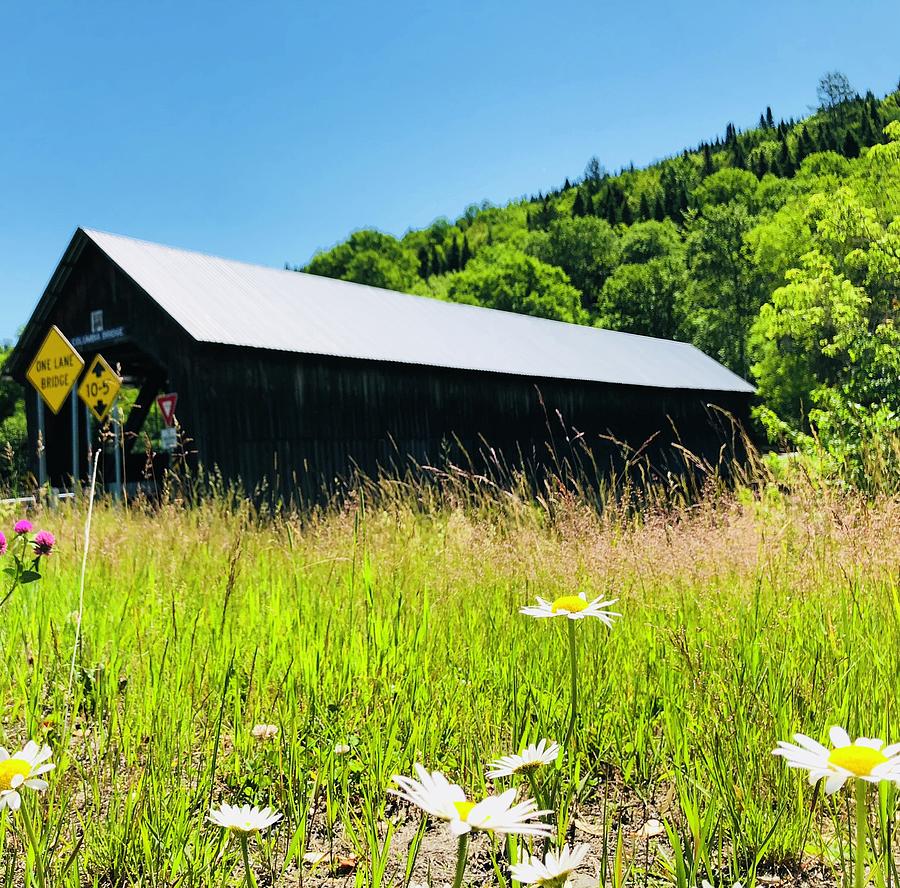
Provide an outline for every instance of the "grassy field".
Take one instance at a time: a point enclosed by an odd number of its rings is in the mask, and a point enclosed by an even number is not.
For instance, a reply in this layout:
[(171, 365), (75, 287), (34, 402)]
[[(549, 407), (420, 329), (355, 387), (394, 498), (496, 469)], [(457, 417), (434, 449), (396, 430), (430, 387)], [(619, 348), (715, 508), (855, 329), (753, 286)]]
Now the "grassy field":
[[(551, 808), (558, 839), (591, 843), (591, 852), (576, 884), (796, 884), (841, 883), (853, 855), (847, 824), (853, 789), (824, 797), (770, 753), (798, 729), (822, 740), (833, 723), (867, 736), (900, 740), (896, 694), (900, 665), (900, 501), (867, 502), (806, 486), (787, 496), (771, 488), (709, 498), (699, 505), (642, 513), (609, 508), (603, 516), (562, 492), (535, 503), (512, 497), (424, 505), (412, 493), (326, 511), (311, 519), (265, 518), (215, 499), (194, 507), (96, 506), (81, 622), (83, 637), (71, 686), (85, 515), (82, 507), (39, 512), (32, 518), (59, 538), (41, 581), (18, 591), (2, 608), (2, 743), (12, 750), (30, 738), (50, 744), (56, 766), (46, 793), (24, 792), (24, 811), (0, 818), (2, 885), (38, 884), (21, 815), (33, 817), (48, 885), (242, 885), (241, 845), (207, 820), (210, 806), (222, 802), (270, 805), (285, 816), (249, 846), (258, 885), (401, 885), (452, 880), (457, 847), (444, 830), (386, 793), (393, 774), (410, 774), (414, 762), (443, 771), (477, 796), (488, 791), (485, 763), (542, 737), (563, 741), (569, 715), (569, 654), (565, 620), (535, 620), (517, 612), (535, 599), (579, 592), (617, 597), (622, 616), (611, 631), (594, 619), (577, 622), (578, 722), (560, 762), (539, 771), (532, 787)], [(883, 849), (893, 844), (894, 789), (884, 784), (870, 791), (870, 878), (876, 886), (896, 880)], [(525, 843), (481, 836), (472, 842), (466, 879), (471, 884), (510, 884), (508, 865)], [(256, 724), (277, 725), (274, 738), (253, 737)]]

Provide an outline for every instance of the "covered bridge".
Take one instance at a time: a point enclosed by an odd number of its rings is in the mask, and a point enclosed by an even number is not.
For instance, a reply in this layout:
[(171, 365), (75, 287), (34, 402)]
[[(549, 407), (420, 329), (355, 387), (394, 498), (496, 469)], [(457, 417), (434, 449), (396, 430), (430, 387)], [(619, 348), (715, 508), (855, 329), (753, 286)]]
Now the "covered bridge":
[[(148, 470), (148, 442), (154, 446), (153, 466), (157, 472), (169, 457), (144, 433), (156, 394), (178, 392), (177, 418), (193, 459), (252, 490), (263, 481), (286, 494), (313, 494), (357, 468), (365, 472), (439, 461), (443, 455), (476, 461), (489, 451), (510, 463), (537, 468), (550, 462), (549, 442), (562, 440), (564, 428), (575, 429), (602, 466), (618, 449), (605, 435), (637, 447), (652, 438), (648, 451), (660, 465), (673, 457), (675, 442), (715, 462), (730, 433), (723, 429), (718, 408), (746, 421), (753, 387), (692, 345), (580, 326), (416, 296), (296, 272), (260, 267), (87, 229), (77, 229), (6, 367), (20, 383), (50, 325), (56, 324), (88, 362), (99, 351), (138, 392), (125, 422), (124, 480), (138, 483)], [(54, 486), (70, 486), (73, 473), (73, 433), (81, 443), (97, 439), (88, 414), (74, 407), (46, 417), (45, 452), (47, 477)], [(36, 392), (27, 386), (30, 453), (37, 453)], [(86, 446), (75, 461), (82, 480), (87, 474)]]

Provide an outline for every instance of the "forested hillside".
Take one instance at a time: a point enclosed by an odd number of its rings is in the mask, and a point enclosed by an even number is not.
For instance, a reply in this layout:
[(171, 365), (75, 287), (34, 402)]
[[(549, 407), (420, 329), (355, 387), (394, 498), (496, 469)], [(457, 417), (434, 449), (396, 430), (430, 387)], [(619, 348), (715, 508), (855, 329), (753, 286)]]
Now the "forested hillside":
[(767, 107), (754, 128), (742, 132), (730, 123), (722, 137), (643, 169), (630, 168), (610, 175), (594, 157), (580, 180), (505, 206), (472, 205), (455, 222), (442, 218), (399, 239), (374, 230), (359, 230), (333, 249), (316, 254), (303, 270), (392, 289), (619, 330), (690, 341), (760, 387), (758, 418), (772, 437), (803, 443), (811, 431), (843, 462), (870, 436), (900, 429), (900, 339), (895, 328), (900, 275), (900, 93), (858, 96), (842, 73), (825, 74), (818, 86), (819, 109), (805, 120), (777, 120)]

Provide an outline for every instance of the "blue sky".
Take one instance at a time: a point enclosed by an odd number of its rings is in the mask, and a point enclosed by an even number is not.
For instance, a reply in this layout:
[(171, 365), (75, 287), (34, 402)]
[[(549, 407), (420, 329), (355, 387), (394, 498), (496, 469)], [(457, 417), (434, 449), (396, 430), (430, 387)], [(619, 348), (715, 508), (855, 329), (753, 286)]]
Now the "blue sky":
[(857, 89), (881, 94), (896, 87), (900, 72), (896, 47), (900, 10), (897, 2), (656, 2), (358, 3), (114, 2), (5, 4), (0, 44), (0, 309), (0, 338), (10, 338), (27, 319), (75, 227), (83, 225), (263, 264), (300, 263), (359, 227), (372, 226), (397, 234), (486, 199), (499, 203), (577, 177), (595, 153), (608, 168), (645, 163), (722, 132), (728, 120), (750, 127), (769, 103), (777, 117), (802, 116), (814, 101), (816, 80), (827, 69), (843, 70)]

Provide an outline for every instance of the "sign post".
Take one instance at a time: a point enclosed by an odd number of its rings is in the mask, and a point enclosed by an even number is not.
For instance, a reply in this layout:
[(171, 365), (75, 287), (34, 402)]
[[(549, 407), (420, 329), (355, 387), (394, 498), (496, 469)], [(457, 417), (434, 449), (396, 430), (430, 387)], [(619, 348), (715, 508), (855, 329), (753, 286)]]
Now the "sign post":
[(47, 480), (45, 446), (45, 428), (44, 403), (38, 391), (36, 398), (37, 440), (38, 472), (38, 484), (41, 489)]
[(122, 384), (121, 378), (116, 374), (108, 363), (101, 355), (97, 354), (92, 361), (78, 388), (78, 395), (99, 422), (103, 422), (109, 413), (111, 409)]
[[(38, 394), (36, 415), (38, 430), (38, 479), (40, 487), (47, 482), (46, 461), (46, 435), (44, 405), (48, 406), (54, 414), (58, 414), (84, 365), (84, 360), (54, 324), (49, 330), (26, 373), (26, 377)], [(73, 432), (73, 454), (77, 447)]]
[(156, 401), (157, 405), (162, 415), (164, 423), (166, 427), (173, 427), (175, 420), (175, 410), (178, 398), (178, 394), (173, 392), (157, 396)]
[(117, 397), (122, 385), (122, 381), (102, 355), (96, 353), (78, 388), (78, 395), (85, 404), (89, 412), (87, 423), (90, 429), (90, 413), (101, 423), (112, 413), (115, 476), (114, 495), (117, 499), (121, 497), (122, 485), (122, 456), (120, 450), (120, 437), (121, 427)]
[(156, 402), (162, 416), (165, 426), (161, 431), (161, 450), (169, 452), (174, 451), (177, 446), (177, 430), (175, 426), (175, 409), (178, 397), (177, 393), (173, 392), (158, 396)]
[(120, 449), (122, 428), (121, 423), (121, 411), (117, 399), (113, 401), (112, 412), (112, 421), (114, 436), (114, 448), (115, 486), (114, 495), (115, 499), (121, 499), (123, 486), (122, 471), (122, 453)]
[(78, 430), (78, 413), (79, 403), (75, 392), (73, 391), (70, 397), (71, 407), (72, 458), (72, 488), (74, 493), (80, 478), (79, 455)]
[(86, 435), (85, 441), (86, 445), (86, 449), (87, 463), (86, 472), (88, 478), (91, 474), (91, 464), (93, 456), (92, 449), (93, 440), (92, 442), (91, 413), (89, 408), (85, 403), (84, 408)]
[(52, 326), (27, 371), (26, 376), (55, 415), (58, 414), (85, 363), (78, 353), (56, 326)]

